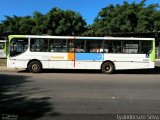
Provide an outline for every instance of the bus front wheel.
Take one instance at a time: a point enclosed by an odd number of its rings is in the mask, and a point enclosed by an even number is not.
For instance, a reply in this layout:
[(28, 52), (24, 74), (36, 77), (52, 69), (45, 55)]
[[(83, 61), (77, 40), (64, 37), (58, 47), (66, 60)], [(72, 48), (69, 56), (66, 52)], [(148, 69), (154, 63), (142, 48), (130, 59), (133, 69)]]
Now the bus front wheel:
[(104, 62), (106, 63), (103, 63), (101, 68), (102, 72), (106, 74), (110, 74), (114, 72), (115, 68), (113, 64), (114, 63), (108, 62)]
[(36, 61), (33, 61), (29, 64), (28, 69), (29, 71), (33, 73), (38, 73), (42, 70), (42, 66), (40, 62)]

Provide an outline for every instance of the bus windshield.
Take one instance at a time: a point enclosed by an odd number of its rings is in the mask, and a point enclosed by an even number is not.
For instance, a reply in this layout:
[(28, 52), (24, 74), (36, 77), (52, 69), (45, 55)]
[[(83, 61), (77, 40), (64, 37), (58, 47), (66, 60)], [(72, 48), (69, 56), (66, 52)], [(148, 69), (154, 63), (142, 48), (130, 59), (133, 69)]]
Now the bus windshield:
[(11, 40), (10, 45), (10, 56), (13, 57), (20, 54), (24, 53), (28, 48), (28, 39), (26, 38), (21, 39), (19, 38), (15, 38)]

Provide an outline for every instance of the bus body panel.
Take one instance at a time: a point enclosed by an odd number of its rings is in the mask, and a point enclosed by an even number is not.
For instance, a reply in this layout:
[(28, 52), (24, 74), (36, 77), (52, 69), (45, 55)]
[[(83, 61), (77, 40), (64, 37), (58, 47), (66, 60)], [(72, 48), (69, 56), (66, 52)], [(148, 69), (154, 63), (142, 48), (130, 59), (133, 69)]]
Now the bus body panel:
[(6, 55), (3, 49), (0, 49), (0, 58), (6, 58)]
[[(70, 59), (69, 56), (70, 53), (53, 53), (35, 52), (30, 52), (28, 49), (26, 52), (18, 56), (8, 59), (8, 67), (17, 68), (27, 68), (27, 65), (30, 60), (37, 60), (41, 61), (42, 65), (44, 69), (57, 69), (55, 68), (62, 69), (101, 69), (101, 66), (104, 61), (110, 61), (114, 63), (115, 64), (115, 68), (116, 70), (129, 69), (135, 69), (150, 68), (154, 68), (154, 62), (151, 62), (149, 58), (144, 54), (109, 54), (105, 53), (104, 55), (100, 56), (98, 56), (103, 53), (101, 53), (98, 55), (97, 53), (93, 53), (91, 58), (95, 57), (95, 59), (92, 59), (92, 60), (88, 57), (86, 57), (86, 59), (83, 58), (81, 53), (81, 58), (79, 57), (75, 58), (75, 60), (68, 60)], [(84, 52), (84, 56), (88, 55), (90, 53), (85, 54)], [(94, 56), (93, 54), (94, 54), (96, 55)], [(95, 56), (96, 56), (98, 57), (96, 58)], [(103, 61), (102, 59), (103, 57)]]
[(115, 66), (116, 71), (117, 70), (126, 69), (137, 69), (150, 68), (154, 68), (154, 62), (151, 62), (151, 60), (149, 56), (150, 56), (152, 55), (147, 56), (149, 55), (143, 54), (105, 54), (104, 57), (105, 60), (108, 60), (114, 62)]
[[(103, 61), (87, 60), (90, 58), (88, 58), (85, 60), (79, 60), (79, 57), (78, 60), (68, 60), (70, 59), (68, 54), (71, 54), (69, 53), (51, 53), (35, 52), (30, 52), (28, 49), (26, 52), (22, 54), (12, 58), (8, 59), (7, 66), (13, 68), (27, 68), (27, 65), (30, 60), (37, 60), (41, 61), (43, 68), (46, 69), (60, 68), (65, 69), (100, 69), (100, 67)], [(24, 63), (24, 64), (21, 63), (25, 62)], [(96, 53), (95, 56), (97, 55)], [(84, 55), (86, 55), (85, 53)], [(98, 57), (97, 59), (99, 59)], [(19, 63), (20, 61), (20, 65)]]
[(6, 52), (6, 40), (0, 40), (0, 58), (6, 58), (7, 57)]
[(155, 44), (153, 39), (149, 38), (122, 38), (118, 38), (110, 37), (112, 38), (106, 37), (73, 37), (57, 36), (21, 36), (15, 35), (17, 36), (12, 35), (14, 36), (10, 36), (10, 40), (15, 37), (16, 38), (43, 38), (54, 38), (59, 39), (57, 38), (70, 39), (100, 39), (105, 40), (103, 39), (113, 40), (117, 39), (120, 40), (124, 40), (122, 39), (129, 40), (144, 40), (151, 41), (153, 42), (152, 47), (153, 51), (149, 54), (136, 54), (116, 53), (89, 53), (59, 52), (31, 52), (30, 49), (30, 44), (26, 52), (23, 53), (16, 56), (12, 57), (9, 56), (7, 60), (7, 66), (11, 68), (27, 68), (29, 61), (34, 60), (39, 60), (42, 64), (43, 69), (101, 69), (102, 63), (106, 61), (110, 61), (115, 64), (114, 65), (116, 70), (129, 69), (137, 69), (150, 68), (154, 68), (154, 49)]

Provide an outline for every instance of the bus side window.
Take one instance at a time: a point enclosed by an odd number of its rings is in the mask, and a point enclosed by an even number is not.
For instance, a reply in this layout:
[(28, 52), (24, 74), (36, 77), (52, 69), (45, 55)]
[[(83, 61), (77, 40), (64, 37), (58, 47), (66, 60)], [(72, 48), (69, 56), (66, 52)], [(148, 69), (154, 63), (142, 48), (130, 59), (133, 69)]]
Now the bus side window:
[(151, 42), (149, 41), (141, 41), (141, 52), (145, 54), (151, 53)]
[(139, 49), (139, 42), (137, 41), (124, 41), (124, 45), (123, 52), (126, 53), (131, 54), (135, 54), (140, 52)]
[[(103, 51), (103, 41), (101, 40), (89, 40), (88, 43), (90, 45), (87, 45), (88, 48), (86, 48), (90, 51), (89, 52), (93, 53), (91, 52), (96, 53), (104, 52)], [(90, 47), (88, 47), (88, 46), (89, 46)]]
[(74, 52), (75, 50), (75, 48), (74, 43), (75, 45), (74, 41), (75, 43), (74, 39), (69, 39), (68, 42), (68, 50), (66, 51), (70, 52)]
[(85, 52), (85, 47), (86, 49), (85, 44), (85, 40), (75, 40), (75, 46), (74, 44), (75, 48), (75, 52)]

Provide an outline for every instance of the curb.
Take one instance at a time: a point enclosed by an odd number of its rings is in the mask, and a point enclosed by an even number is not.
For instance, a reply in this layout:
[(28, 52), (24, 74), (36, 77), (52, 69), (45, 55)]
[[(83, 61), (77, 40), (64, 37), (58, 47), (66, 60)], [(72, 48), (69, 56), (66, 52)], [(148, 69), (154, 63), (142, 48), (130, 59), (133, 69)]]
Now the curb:
[(155, 61), (155, 67), (160, 67), (160, 60), (159, 59)]
[(21, 70), (24, 70), (22, 69), (12, 68), (8, 68), (5, 66), (0, 66), (0, 72), (17, 72)]
[(154, 60), (159, 62), (160, 60), (160, 59), (156, 59)]

